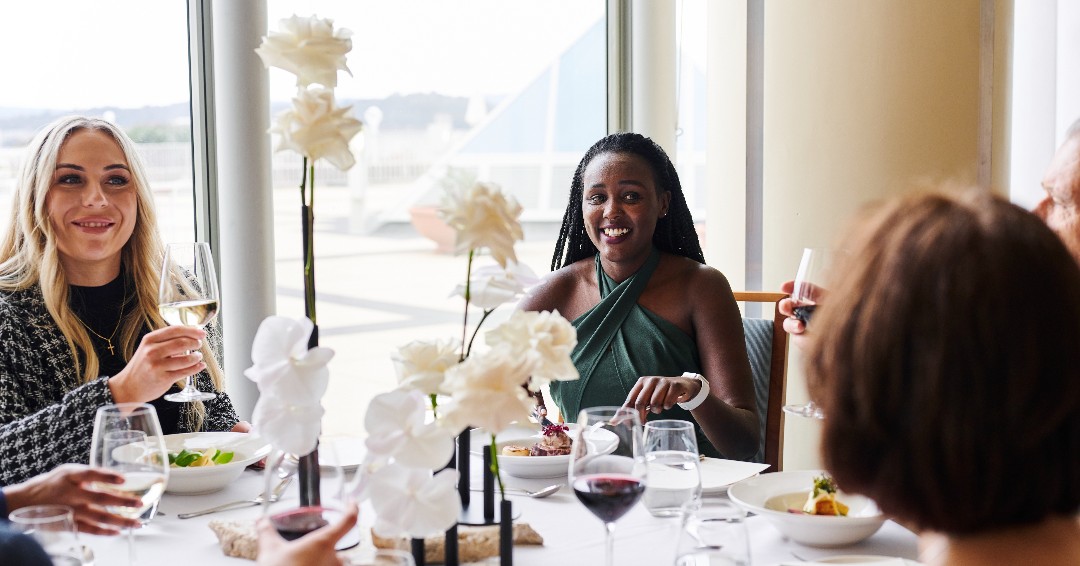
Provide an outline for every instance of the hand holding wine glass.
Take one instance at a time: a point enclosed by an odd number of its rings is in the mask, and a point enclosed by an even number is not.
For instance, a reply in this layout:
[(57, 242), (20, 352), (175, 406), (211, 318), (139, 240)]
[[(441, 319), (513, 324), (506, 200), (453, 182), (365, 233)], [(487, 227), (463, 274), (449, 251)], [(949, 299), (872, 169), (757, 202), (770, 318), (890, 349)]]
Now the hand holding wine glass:
[(577, 497), (590, 511), (604, 522), (606, 530), (606, 565), (613, 566), (615, 521), (627, 513), (643, 496), (647, 472), (642, 441), (642, 427), (637, 411), (627, 407), (591, 407), (580, 412), (574, 434), (569, 471), (569, 481)]
[[(793, 307), (793, 315), (800, 320), (805, 328), (809, 328), (810, 319), (817, 306), (823, 299), (826, 293), (826, 280), (835, 258), (835, 251), (825, 248), (805, 248), (800, 263), (794, 282), (790, 300)], [(819, 407), (811, 400), (802, 405), (784, 405), (784, 411), (796, 415), (813, 418), (823, 418), (823, 414)]]
[[(159, 289), (159, 312), (168, 324), (202, 328), (216, 316), (219, 306), (219, 295), (215, 268), (209, 245), (204, 242), (189, 243), (172, 243), (167, 245), (162, 268)], [(214, 399), (216, 394), (197, 390), (194, 374), (186, 377), (186, 385), (182, 391), (164, 396), (167, 400), (181, 402)]]
[[(91, 466), (103, 468), (120, 474), (124, 480), (122, 484), (98, 482), (93, 486), (100, 491), (136, 497), (141, 504), (135, 506), (105, 506), (109, 512), (135, 520), (161, 497), (167, 481), (169, 470), (168, 456), (156, 411), (151, 405), (138, 403), (125, 403), (100, 407), (96, 413), (90, 458)], [(135, 555), (133, 529), (128, 527), (129, 563), (135, 565)]]

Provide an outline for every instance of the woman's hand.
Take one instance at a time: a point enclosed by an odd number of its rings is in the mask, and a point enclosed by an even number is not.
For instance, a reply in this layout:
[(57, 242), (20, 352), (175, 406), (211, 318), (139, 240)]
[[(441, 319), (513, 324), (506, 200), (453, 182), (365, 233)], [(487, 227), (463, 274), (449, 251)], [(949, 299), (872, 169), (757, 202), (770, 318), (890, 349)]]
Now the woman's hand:
[(334, 547), (336, 542), (354, 526), (357, 520), (358, 508), (351, 502), (346, 509), (346, 514), (340, 521), (330, 524), (290, 542), (281, 537), (266, 516), (257, 522), (258, 540), (258, 556), (257, 565), (262, 566), (314, 566), (329, 565), (338, 566), (344, 563), (337, 557)]
[[(784, 330), (790, 334), (797, 345), (800, 345), (801, 339), (794, 338), (801, 335), (806, 331), (806, 325), (794, 315), (795, 302), (789, 297), (780, 300), (778, 304), (778, 310), (787, 317), (783, 323)], [(794, 289), (794, 281), (786, 281), (781, 286), (781, 292), (791, 295)]]
[(624, 406), (637, 409), (643, 425), (649, 412), (658, 414), (663, 411), (672, 408), (676, 403), (690, 401), (701, 391), (701, 382), (695, 377), (675, 377), (645, 376), (639, 378), (627, 396)]
[(206, 335), (204, 330), (188, 326), (168, 326), (149, 333), (144, 336), (134, 354), (122, 371), (108, 380), (114, 402), (148, 402), (161, 396), (174, 384), (206, 368), (200, 348)]
[(104, 506), (138, 506), (142, 503), (136, 498), (90, 489), (89, 482), (99, 482), (111, 484), (120, 484), (124, 481), (122, 476), (113, 472), (78, 464), (64, 464), (46, 473), (34, 477), (24, 482), (2, 488), (10, 511), (31, 505), (60, 504), (73, 507), (77, 528), (85, 533), (110, 535), (117, 534), (120, 528), (140, 526), (138, 519), (128, 519), (108, 512)]

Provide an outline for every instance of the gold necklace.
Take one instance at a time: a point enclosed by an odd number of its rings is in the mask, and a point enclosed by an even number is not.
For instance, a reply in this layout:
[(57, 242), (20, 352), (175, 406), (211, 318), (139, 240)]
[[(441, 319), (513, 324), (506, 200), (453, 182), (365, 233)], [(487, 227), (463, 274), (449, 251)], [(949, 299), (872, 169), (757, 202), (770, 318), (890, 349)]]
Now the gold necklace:
[(115, 335), (123, 319), (125, 306), (127, 301), (126, 291), (127, 287), (125, 277), (123, 299), (121, 305), (120, 314), (115, 327), (109, 337), (105, 337), (97, 332), (88, 325), (77, 315), (72, 310), (72, 314), (77, 321), (87, 330), (102, 340), (106, 342), (110, 356), (115, 355), (114, 347), (111, 340)]

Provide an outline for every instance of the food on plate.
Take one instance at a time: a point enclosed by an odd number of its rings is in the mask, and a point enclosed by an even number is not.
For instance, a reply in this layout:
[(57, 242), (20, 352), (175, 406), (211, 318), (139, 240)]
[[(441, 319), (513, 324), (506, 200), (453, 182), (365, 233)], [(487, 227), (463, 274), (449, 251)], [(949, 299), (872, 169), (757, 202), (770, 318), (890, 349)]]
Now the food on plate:
[(530, 456), (530, 448), (525, 446), (515, 445), (505, 445), (502, 449), (502, 454), (510, 456)]
[(183, 449), (178, 453), (168, 453), (170, 467), (200, 467), (226, 464), (232, 461), (235, 455), (233, 451), (225, 452), (212, 447), (203, 451)]
[(541, 441), (533, 445), (530, 450), (530, 455), (535, 456), (545, 456), (566, 455), (570, 454), (572, 439), (565, 433), (570, 429), (566, 426), (561, 424), (552, 424), (544, 426), (543, 435)]
[(518, 444), (507, 444), (502, 447), (501, 454), (508, 456), (550, 456), (569, 455), (572, 443), (572, 439), (566, 434), (569, 429), (565, 424), (550, 424), (543, 427), (543, 436), (540, 441), (530, 446), (525, 446)]
[(837, 488), (834, 480), (828, 474), (813, 478), (813, 486), (802, 509), (791, 509), (790, 512), (817, 515), (848, 516), (849, 507), (836, 499)]

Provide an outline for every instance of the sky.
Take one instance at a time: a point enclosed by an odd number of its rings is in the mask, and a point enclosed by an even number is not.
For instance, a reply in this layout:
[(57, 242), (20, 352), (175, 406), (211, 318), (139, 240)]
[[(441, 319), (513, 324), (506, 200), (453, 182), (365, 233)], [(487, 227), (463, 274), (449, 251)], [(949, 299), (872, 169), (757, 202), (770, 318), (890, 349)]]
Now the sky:
[[(352, 30), (354, 47), (347, 60), (353, 76), (341, 75), (337, 92), (339, 98), (380, 98), (394, 93), (437, 92), (461, 96), (510, 94), (532, 79), (555, 56), (583, 34), (604, 12), (605, 0), (268, 0), (268, 26), (276, 30), (278, 20), (294, 14), (332, 18), (337, 26)], [(0, 59), (0, 107), (47, 108), (135, 107), (176, 103), (187, 100), (186, 2), (182, 0), (38, 0), (6, 3), (4, 17), (0, 19), (0, 48), (6, 55)], [(295, 91), (292, 76), (277, 69), (270, 69), (271, 97), (285, 100)]]

